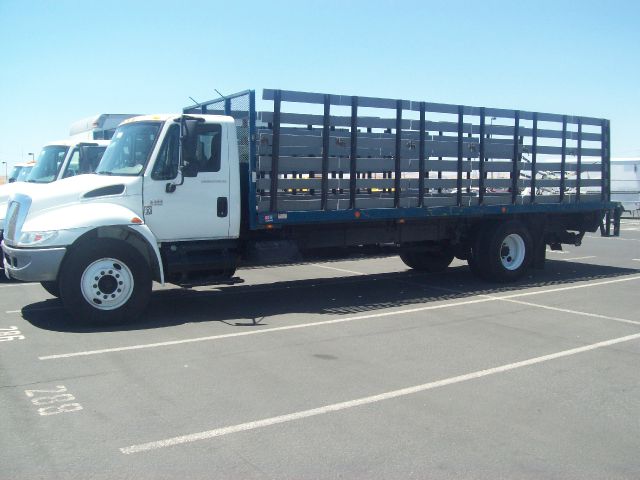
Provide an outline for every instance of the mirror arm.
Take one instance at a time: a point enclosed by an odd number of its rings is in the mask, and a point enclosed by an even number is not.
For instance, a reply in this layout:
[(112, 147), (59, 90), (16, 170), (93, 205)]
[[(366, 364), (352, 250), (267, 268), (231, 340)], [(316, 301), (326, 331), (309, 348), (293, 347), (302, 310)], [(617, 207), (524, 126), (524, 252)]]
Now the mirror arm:
[(178, 171), (178, 175), (180, 178), (179, 182), (177, 184), (175, 181), (167, 183), (165, 187), (166, 194), (167, 193), (172, 193), (176, 191), (177, 186), (180, 186), (184, 184), (184, 176), (182, 172), (182, 167), (180, 164)]

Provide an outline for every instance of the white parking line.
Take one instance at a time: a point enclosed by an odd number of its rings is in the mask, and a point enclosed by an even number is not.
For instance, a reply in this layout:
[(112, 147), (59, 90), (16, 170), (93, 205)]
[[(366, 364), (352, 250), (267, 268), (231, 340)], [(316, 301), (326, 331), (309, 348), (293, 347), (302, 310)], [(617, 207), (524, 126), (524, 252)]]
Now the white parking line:
[[(246, 331), (212, 336), (200, 337), (179, 340), (101, 349), (43, 356), (37, 357), (41, 360), (48, 360), (95, 355), (125, 351), (146, 349), (191, 343), (210, 341), (253, 335), (257, 335), (290, 330), (338, 324), (373, 318), (380, 318), (432, 310), (450, 308), (460, 306), (508, 299), (576, 289), (587, 288), (603, 285), (638, 280), (640, 276), (631, 276), (617, 279), (571, 286), (547, 289), (502, 296), (494, 296), (482, 295), (472, 299), (458, 302), (434, 305), (401, 310), (389, 311), (352, 317), (338, 318), (330, 320), (258, 330)], [(423, 286), (430, 287), (428, 284)], [(440, 289), (440, 287), (432, 287)]]
[(620, 237), (616, 237), (610, 236), (612, 237), (607, 237), (591, 235), (585, 235), (586, 238), (612, 240), (629, 241), (640, 242), (640, 239), (626, 238)]
[[(39, 312), (57, 310), (63, 309), (65, 308), (61, 305), (57, 305), (59, 306), (45, 307), (28, 309), (30, 313), (35, 312)], [(19, 309), (17, 310), (9, 310), (4, 313), (11, 314), (22, 313), (23, 309)]]
[(344, 323), (373, 318), (378, 318), (411, 313), (448, 308), (465, 305), (488, 302), (495, 300), (490, 298), (477, 298), (475, 299), (446, 304), (432, 305), (416, 308), (370, 314), (352, 317), (338, 318), (330, 320), (265, 329), (240, 332), (211, 336), (194, 338), (179, 340), (112, 348), (96, 350), (44, 356), (37, 357), (41, 360), (48, 360), (81, 356), (85, 356), (117, 352), (162, 347), (190, 343), (219, 340), (222, 339), (276, 332)]
[(597, 257), (593, 255), (589, 256), (575, 257), (570, 258), (566, 258), (558, 259), (561, 261), (570, 261), (581, 260), (595, 258)]
[(546, 249), (547, 254), (548, 253), (561, 254), (566, 254), (570, 252), (567, 250), (556, 250)]
[(578, 354), (622, 343), (640, 339), (639, 333), (554, 353), (500, 366), (410, 387), (343, 402), (331, 404), (320, 407), (235, 425), (144, 443), (121, 448), (120, 451), (124, 454), (132, 454), (215, 438), (231, 434), (253, 430), (279, 424), (300, 420), (311, 417), (349, 409), (415, 394), (429, 390), (476, 379)]
[(630, 324), (636, 325), (640, 325), (640, 321), (635, 321), (622, 318), (603, 315), (567, 309), (555, 307), (534, 303), (504, 298), (499, 299), (501, 300), (513, 303), (560, 312), (584, 316), (609, 320)]
[[(640, 321), (635, 321), (617, 317), (614, 317), (591, 313), (554, 307), (541, 304), (526, 302), (512, 299), (518, 296), (519, 294), (512, 296), (502, 296), (502, 297), (491, 295), (482, 294), (478, 296), (490, 299), (503, 301), (539, 308), (572, 314), (615, 321), (625, 323), (636, 325), (640, 325)], [(452, 293), (456, 293), (460, 294), (465, 292), (442, 287), (430, 286), (432, 288)], [(551, 293), (554, 291), (563, 290), (564, 288), (547, 290), (543, 293)], [(529, 295), (530, 291), (522, 294), (523, 295)], [(410, 283), (417, 285), (414, 281)]]
[(18, 283), (4, 284), (0, 285), (0, 288), (12, 288), (16, 287), (40, 285), (40, 283), (38, 282), (30, 282), (26, 283)]
[(611, 284), (631, 281), (640, 279), (640, 276), (632, 276), (615, 279), (585, 284), (575, 285), (564, 287), (553, 288), (544, 290), (539, 290), (531, 292), (525, 292), (503, 296), (497, 296), (496, 299), (507, 299), (549, 293), (579, 289)]
[(314, 263), (315, 264), (310, 264), (311, 266), (338, 271), (357, 275), (365, 275), (364, 273), (355, 271), (338, 268), (320, 264)]

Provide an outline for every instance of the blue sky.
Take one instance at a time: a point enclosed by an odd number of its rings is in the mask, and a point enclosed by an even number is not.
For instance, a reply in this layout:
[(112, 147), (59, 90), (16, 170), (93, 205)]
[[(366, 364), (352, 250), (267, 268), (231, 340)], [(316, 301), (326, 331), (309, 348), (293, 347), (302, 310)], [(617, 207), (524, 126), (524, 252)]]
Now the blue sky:
[(246, 89), (277, 88), (532, 110), (610, 118), (612, 122), (612, 156), (640, 156), (640, 2), (636, 1), (449, 1), (251, 1), (68, 1), (0, 0), (0, 160), (12, 163), (24, 160), (48, 141), (66, 137), (71, 122), (98, 113), (148, 113), (175, 112), (190, 103), (189, 96), (201, 101), (217, 97), (214, 88), (226, 94)]

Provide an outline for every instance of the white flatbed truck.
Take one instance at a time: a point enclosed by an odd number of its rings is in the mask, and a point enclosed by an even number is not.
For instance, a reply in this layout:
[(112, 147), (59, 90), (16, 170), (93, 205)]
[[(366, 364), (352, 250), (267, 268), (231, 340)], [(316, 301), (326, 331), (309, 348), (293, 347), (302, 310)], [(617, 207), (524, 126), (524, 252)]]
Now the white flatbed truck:
[[(237, 266), (297, 262), (317, 255), (372, 254), (395, 251), (410, 268), (442, 273), (454, 257), (467, 260), (473, 272), (490, 281), (507, 282), (516, 280), (533, 267), (543, 267), (547, 245), (558, 250), (564, 244), (579, 245), (585, 232), (619, 235), (620, 204), (610, 201), (609, 121), (595, 118), (410, 101), (265, 89), (263, 99), (274, 102), (270, 111), (256, 112), (253, 90), (187, 108), (182, 114), (142, 116), (127, 120), (118, 128), (95, 174), (58, 181), (44, 188), (15, 194), (10, 200), (3, 245), (5, 270), (12, 279), (38, 282), (61, 299), (74, 318), (80, 323), (109, 323), (136, 320), (149, 302), (153, 281), (184, 286), (235, 282)], [(557, 179), (542, 178), (539, 171), (560, 171)], [(321, 114), (284, 111), (283, 106), (308, 112), (313, 105)], [(375, 109), (381, 116), (361, 116), (362, 109)]]

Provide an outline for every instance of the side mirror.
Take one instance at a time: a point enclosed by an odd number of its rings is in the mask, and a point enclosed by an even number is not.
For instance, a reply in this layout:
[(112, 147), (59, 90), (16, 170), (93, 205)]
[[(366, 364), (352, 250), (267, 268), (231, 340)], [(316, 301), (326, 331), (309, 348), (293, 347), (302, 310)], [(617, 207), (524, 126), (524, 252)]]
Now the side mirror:
[(181, 119), (181, 129), (180, 140), (181, 152), (180, 164), (186, 166), (190, 159), (195, 158), (197, 137), (197, 125), (203, 121), (201, 119), (182, 116)]
[(184, 182), (184, 178), (189, 177), (196, 177), (198, 173), (198, 166), (196, 162), (192, 161), (195, 157), (196, 144), (197, 138), (197, 127), (203, 120), (199, 118), (190, 117), (183, 114), (179, 119), (173, 120), (180, 123), (180, 129), (178, 155), (178, 175), (174, 182), (167, 183), (165, 189), (167, 193), (171, 193), (175, 192), (177, 186), (181, 186)]

